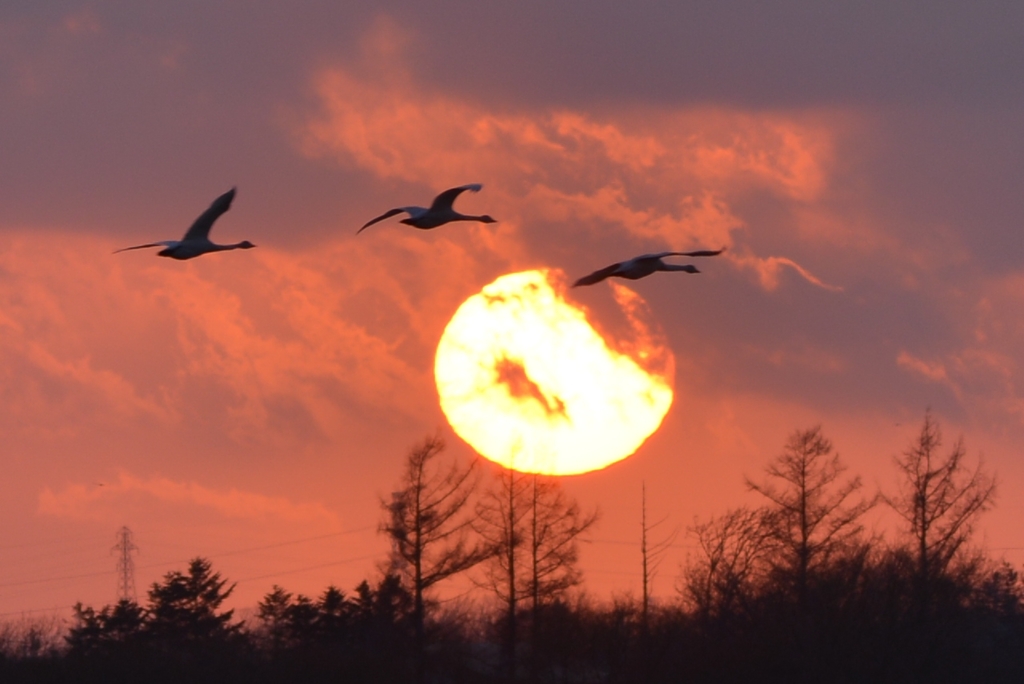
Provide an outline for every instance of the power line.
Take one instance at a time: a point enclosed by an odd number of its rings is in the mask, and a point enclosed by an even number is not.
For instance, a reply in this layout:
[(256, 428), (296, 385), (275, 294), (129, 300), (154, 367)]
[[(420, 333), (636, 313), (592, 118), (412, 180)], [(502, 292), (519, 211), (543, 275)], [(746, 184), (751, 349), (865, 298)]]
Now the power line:
[[(237, 555), (287, 546), (351, 534), (376, 528), (373, 526), (365, 526), (360, 528), (355, 528), (338, 532), (308, 537), (265, 545), (232, 550), (218, 553), (208, 554), (211, 560), (228, 556)], [(169, 560), (141, 566), (140, 569), (151, 569), (177, 563), (188, 563), (191, 559), (184, 559)]]
[(239, 579), (236, 583), (246, 582), (291, 574), (296, 574), (311, 570), (340, 565), (342, 565), (367, 559), (377, 557), (377, 554), (370, 554), (362, 556), (311, 566), (295, 569)]
[[(256, 576), (253, 576), (235, 580), (236, 584), (285, 575), (296, 574), (307, 571), (351, 563), (376, 557), (378, 554), (367, 554), (367, 555), (326, 563)], [(0, 613), (0, 617), (12, 615), (28, 614), (66, 609), (69, 606), (56, 606), (49, 608), (44, 608), (14, 611), (4, 613)], [(95, 576), (106, 574), (105, 572), (88, 574), (74, 577), (91, 576)], [(39, 582), (44, 582), (49, 580), (36, 580)], [(1, 586), (11, 586), (9, 585), (0, 585)]]
[(71, 575), (13, 582), (0, 584), (0, 587), (14, 587), (35, 584), (39, 584), (70, 579), (78, 579), (91, 577), (95, 577), (103, 575), (109, 575), (109, 570), (75, 575)]
[(70, 541), (74, 541), (84, 543), (91, 543), (106, 537), (106, 535), (100, 536), (99, 535), (88, 537), (69, 537), (58, 539), (52, 539), (41, 541), (37, 541), (19, 544), (4, 545), (0, 547), (0, 551), (12, 550), (13, 549), (32, 548), (57, 544), (62, 544)]
[[(277, 548), (312, 541), (352, 534), (376, 528), (373, 524), (339, 532), (302, 538), (271, 544), (232, 550), (219, 553), (208, 554), (210, 558), (215, 559), (221, 557)], [(76, 579), (82, 579), (106, 575), (110, 571), (99, 571), (95, 572), (42, 578), (12, 582), (0, 583), (0, 588), (15, 587)], [(139, 566), (133, 569), (150, 569), (180, 563), (187, 563), (190, 559), (172, 559)]]
[(256, 547), (252, 547), (238, 550), (224, 552), (213, 555), (220, 557), (270, 549), (312, 541), (326, 539), (364, 531), (377, 528), (372, 525), (333, 533), (303, 538)]
[[(639, 547), (642, 543), (638, 540), (634, 541), (609, 539), (592, 539), (594, 538), (588, 540), (590, 543)], [(667, 548), (688, 549), (698, 548), (698, 545), (694, 544), (686, 544), (674, 543), (667, 546)]]
[(48, 608), (42, 608), (22, 610), (12, 611), (0, 613), (0, 617), (4, 617), (12, 615), (25, 615), (44, 612), (48, 612), (67, 609), (71, 606), (62, 605), (60, 606), (55, 606)]

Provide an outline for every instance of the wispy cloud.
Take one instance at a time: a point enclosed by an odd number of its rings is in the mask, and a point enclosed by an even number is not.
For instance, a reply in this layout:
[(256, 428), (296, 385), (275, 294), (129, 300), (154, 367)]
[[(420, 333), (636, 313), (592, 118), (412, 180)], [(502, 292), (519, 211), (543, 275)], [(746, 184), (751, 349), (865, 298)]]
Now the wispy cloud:
[[(518, 225), (539, 221), (581, 227), (592, 232), (613, 230), (653, 246), (677, 249), (699, 245), (730, 246), (737, 244), (736, 232), (746, 228), (731, 206), (734, 198), (750, 192), (766, 193), (788, 202), (812, 202), (826, 189), (834, 149), (828, 127), (810, 118), (701, 109), (632, 112), (627, 110), (601, 118), (580, 111), (552, 110), (510, 111), (487, 107), (467, 99), (417, 90), (394, 60), (389, 71), (362, 78), (354, 69), (335, 68), (322, 71), (314, 81), (320, 107), (298, 131), (302, 152), (312, 157), (332, 157), (385, 178), (434, 186), (439, 180), (485, 179), (496, 182), (489, 190), (488, 202)], [(775, 289), (780, 267), (787, 267), (814, 285), (839, 290), (786, 256), (761, 257), (745, 246), (742, 258), (729, 257), (740, 268), (753, 268), (762, 287)]]
[(273, 519), (292, 522), (337, 524), (337, 514), (318, 503), (296, 503), (282, 497), (273, 497), (237, 489), (219, 490), (206, 487), (194, 482), (176, 481), (157, 476), (144, 479), (122, 471), (116, 480), (108, 483), (71, 484), (56, 492), (47, 486), (39, 495), (38, 510), (41, 514), (69, 518), (88, 518), (102, 516), (103, 512), (122, 505), (133, 497), (154, 500), (161, 503), (210, 509), (226, 517), (256, 520)]
[(734, 262), (757, 273), (760, 284), (767, 290), (773, 290), (778, 288), (782, 271), (786, 268), (790, 269), (808, 282), (821, 288), (835, 292), (840, 292), (844, 290), (840, 286), (828, 284), (791, 259), (784, 257), (771, 256), (767, 257), (758, 257), (748, 253), (732, 254), (728, 257)]
[(896, 359), (897, 365), (905, 369), (921, 376), (929, 380), (936, 382), (949, 383), (949, 378), (946, 369), (943, 363), (939, 362), (929, 362), (916, 357), (904, 350), (900, 352)]
[[(426, 247), (404, 236), (390, 236), (390, 256), (408, 254), (408, 266), (396, 274), (370, 244), (328, 244), (310, 252), (293, 254), (269, 250), (243, 261), (221, 259), (214, 269), (190, 265), (175, 269), (147, 254), (124, 260), (105, 253), (101, 263), (92, 257), (96, 247), (88, 237), (48, 231), (52, 239), (39, 240), (39, 233), (7, 231), (0, 243), (0, 358), (5, 373), (1, 394), (23, 414), (71, 429), (85, 421), (104, 424), (123, 419), (146, 418), (167, 424), (227, 418), (225, 432), (239, 438), (275, 419), (279, 430), (334, 434), (345, 408), (354, 403), (406, 414), (418, 412), (421, 402), (409, 387), (431, 388), (429, 357), (447, 309), (464, 295), (464, 280), (475, 276), (473, 245), (433, 245), (449, 264), (466, 263), (446, 274), (429, 274), (431, 261), (421, 256)], [(271, 415), (283, 404), (302, 413), (304, 422), (285, 425)], [(430, 295), (416, 284), (428, 276), (433, 285)]]

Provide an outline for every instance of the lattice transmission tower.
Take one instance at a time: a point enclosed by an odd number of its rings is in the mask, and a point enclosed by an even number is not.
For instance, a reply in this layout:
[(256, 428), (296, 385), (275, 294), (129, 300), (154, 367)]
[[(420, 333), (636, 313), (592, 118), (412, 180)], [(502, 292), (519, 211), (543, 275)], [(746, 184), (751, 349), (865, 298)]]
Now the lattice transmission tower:
[(134, 562), (131, 554), (140, 550), (133, 542), (131, 530), (126, 526), (122, 526), (116, 535), (117, 542), (110, 552), (116, 555), (117, 559), (118, 589), (118, 600), (136, 601), (136, 593), (134, 577)]

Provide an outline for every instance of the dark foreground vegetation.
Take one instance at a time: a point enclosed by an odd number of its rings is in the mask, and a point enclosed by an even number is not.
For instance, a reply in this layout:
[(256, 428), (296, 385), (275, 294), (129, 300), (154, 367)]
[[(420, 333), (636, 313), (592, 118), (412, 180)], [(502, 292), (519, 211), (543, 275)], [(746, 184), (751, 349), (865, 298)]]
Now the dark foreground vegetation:
[[(0, 629), (0, 682), (669, 682), (821, 682), (860, 683), (1024, 682), (1024, 584), (1015, 569), (971, 547), (977, 517), (993, 504), (996, 484), (979, 463), (969, 468), (962, 440), (943, 451), (938, 425), (927, 415), (918, 437), (895, 462), (897, 478), (892, 490), (867, 497), (818, 428), (794, 433), (782, 451), (748, 487), (763, 496), (763, 507), (736, 509), (694, 524), (690, 532), (699, 550), (678, 573), (676, 601), (653, 604), (646, 597), (601, 604), (585, 597), (575, 548), (598, 518), (567, 498), (554, 481), (503, 471), (488, 490), (481, 492), (475, 467), (437, 466), (442, 442), (431, 438), (410, 452), (400, 490), (382, 504), (382, 530), (393, 549), (380, 577), (347, 593), (330, 586), (317, 597), (296, 596), (276, 585), (263, 599), (254, 618), (243, 622), (221, 607), (233, 587), (201, 557), (150, 587), (145, 605), (125, 600), (98, 610), (78, 604), (69, 631), (48, 623), (12, 623)], [(469, 573), (479, 588), (479, 602), (452, 607), (436, 600), (437, 585), (459, 573)], [(866, 532), (861, 519), (874, 506), (889, 506), (903, 522), (902, 534), (890, 540)], [(642, 568), (645, 588), (664, 545), (650, 539), (644, 519)]]

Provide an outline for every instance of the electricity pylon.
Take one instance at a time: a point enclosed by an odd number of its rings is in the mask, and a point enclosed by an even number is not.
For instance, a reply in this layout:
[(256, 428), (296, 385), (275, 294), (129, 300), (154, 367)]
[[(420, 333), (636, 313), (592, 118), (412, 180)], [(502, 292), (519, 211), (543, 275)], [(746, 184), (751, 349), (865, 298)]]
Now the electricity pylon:
[(122, 526), (116, 535), (117, 542), (110, 552), (117, 555), (118, 591), (118, 600), (136, 601), (136, 592), (134, 578), (134, 562), (131, 554), (139, 550), (132, 540), (132, 531), (126, 526)]

